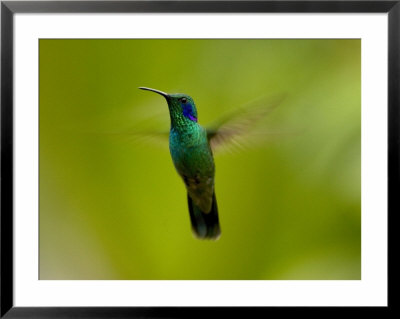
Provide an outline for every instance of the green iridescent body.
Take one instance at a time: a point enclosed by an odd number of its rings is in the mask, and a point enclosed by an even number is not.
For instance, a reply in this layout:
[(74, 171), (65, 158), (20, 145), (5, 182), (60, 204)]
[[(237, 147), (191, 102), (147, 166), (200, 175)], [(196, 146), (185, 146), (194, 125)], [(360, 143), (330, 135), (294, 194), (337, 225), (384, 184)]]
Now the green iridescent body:
[(207, 213), (211, 210), (212, 198), (214, 190), (214, 181), (215, 167), (211, 149), (208, 142), (206, 130), (194, 121), (192, 123), (178, 127), (171, 127), (169, 139), (171, 157), (177, 171), (184, 181), (188, 192), (194, 203)]

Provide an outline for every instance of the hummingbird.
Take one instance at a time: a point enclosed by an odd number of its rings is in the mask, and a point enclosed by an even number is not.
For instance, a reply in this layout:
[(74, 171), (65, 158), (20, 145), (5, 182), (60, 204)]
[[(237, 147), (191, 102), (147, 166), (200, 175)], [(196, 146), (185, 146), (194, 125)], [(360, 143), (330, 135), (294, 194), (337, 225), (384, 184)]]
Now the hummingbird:
[(168, 105), (170, 119), (169, 142), (169, 149), (175, 169), (184, 182), (187, 192), (187, 200), (191, 224), (194, 235), (198, 238), (215, 240), (219, 238), (221, 233), (215, 189), (215, 167), (213, 151), (216, 147), (230, 140), (236, 142), (234, 138), (241, 135), (257, 120), (261, 118), (272, 107), (257, 109), (262, 112), (251, 112), (245, 116), (245, 111), (222, 120), (219, 125), (213, 128), (205, 128), (198, 123), (198, 115), (195, 103), (192, 97), (186, 94), (178, 93), (169, 94), (162, 91), (146, 87), (139, 87), (139, 89), (154, 92), (164, 97)]
[(218, 239), (221, 233), (218, 212), (217, 202), (215, 194), (215, 167), (213, 155), (209, 141), (207, 130), (198, 123), (198, 119), (197, 110), (193, 99), (189, 95), (180, 93), (172, 94), (168, 94), (158, 90), (145, 87), (140, 87), (140, 89), (154, 92), (163, 96), (166, 100), (168, 105), (170, 117), (169, 146), (171, 157), (176, 170), (182, 179), (186, 187), (187, 193), (187, 198), (191, 224), (194, 233), (198, 238), (205, 239)]

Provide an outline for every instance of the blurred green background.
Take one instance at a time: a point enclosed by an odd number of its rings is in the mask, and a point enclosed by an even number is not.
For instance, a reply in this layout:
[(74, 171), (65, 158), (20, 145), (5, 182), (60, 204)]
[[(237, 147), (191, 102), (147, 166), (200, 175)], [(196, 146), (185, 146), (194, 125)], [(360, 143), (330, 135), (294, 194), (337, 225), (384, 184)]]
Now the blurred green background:
[[(361, 279), (361, 40), (60, 40), (41, 39), (39, 45), (40, 61), (40, 279), (111, 279), (115, 280), (156, 279), (241, 279), (245, 280), (348, 279)], [(286, 93), (287, 99), (260, 124), (261, 128), (282, 132), (257, 147), (234, 153), (216, 154), (216, 189), (222, 232), (219, 241), (201, 241), (192, 236), (184, 186), (174, 169), (168, 149), (168, 142), (136, 141), (128, 132), (145, 131), (166, 131), (170, 128), (168, 110), (165, 100), (156, 94), (139, 90), (137, 86), (147, 86), (171, 93), (178, 92), (190, 94), (196, 102), (200, 123), (204, 126), (255, 99)]]

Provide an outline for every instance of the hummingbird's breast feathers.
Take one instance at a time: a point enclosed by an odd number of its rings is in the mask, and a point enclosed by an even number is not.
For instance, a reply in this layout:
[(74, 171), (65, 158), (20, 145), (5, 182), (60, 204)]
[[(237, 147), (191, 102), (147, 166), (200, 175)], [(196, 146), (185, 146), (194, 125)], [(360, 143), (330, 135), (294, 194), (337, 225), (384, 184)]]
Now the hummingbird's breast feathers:
[(207, 131), (200, 125), (196, 123), (191, 124), (185, 123), (179, 126), (171, 126), (170, 133), (170, 144), (175, 144), (181, 147), (192, 147), (200, 145), (208, 142), (207, 137)]
[(208, 179), (210, 177), (214, 177), (215, 168), (212, 153), (207, 138), (206, 130), (199, 125), (197, 125), (196, 129), (186, 130), (184, 131), (171, 128), (169, 140), (170, 152), (174, 165), (178, 172), (186, 182), (185, 183), (187, 187), (189, 184), (195, 188), (196, 183), (187, 183), (193, 180), (195, 181)]

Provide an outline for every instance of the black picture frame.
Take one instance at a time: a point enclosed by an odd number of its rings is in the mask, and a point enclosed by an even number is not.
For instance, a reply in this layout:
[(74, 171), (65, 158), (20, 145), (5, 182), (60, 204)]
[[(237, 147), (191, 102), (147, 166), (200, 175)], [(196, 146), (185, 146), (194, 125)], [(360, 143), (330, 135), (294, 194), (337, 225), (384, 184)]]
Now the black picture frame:
[[(398, 193), (399, 189), (399, 156), (400, 132), (399, 127), (400, 107), (400, 0), (392, 1), (265, 1), (260, 1), (1, 1), (1, 278), (0, 317), (11, 318), (176, 318), (219, 317), (238, 315), (245, 318), (257, 315), (265, 315), (272, 311), (282, 311), (300, 316), (306, 312), (315, 311), (327, 311), (327, 307), (239, 307), (235, 308), (225, 307), (26, 307), (15, 307), (13, 301), (13, 98), (13, 29), (14, 13), (107, 13), (134, 12), (138, 13), (151, 12), (197, 13), (226, 12), (315, 13), (388, 13), (388, 166), (388, 246), (390, 251), (394, 224), (392, 220), (393, 215), (399, 211)], [(388, 307), (378, 307), (373, 311), (386, 312), (394, 305), (389, 278), (388, 280)], [(351, 315), (360, 311), (372, 312), (370, 308), (346, 307), (345, 311)], [(388, 268), (390, 280), (393, 273), (391, 266)], [(392, 264), (392, 259), (388, 253), (388, 265)], [(339, 308), (331, 309), (334, 315)]]

